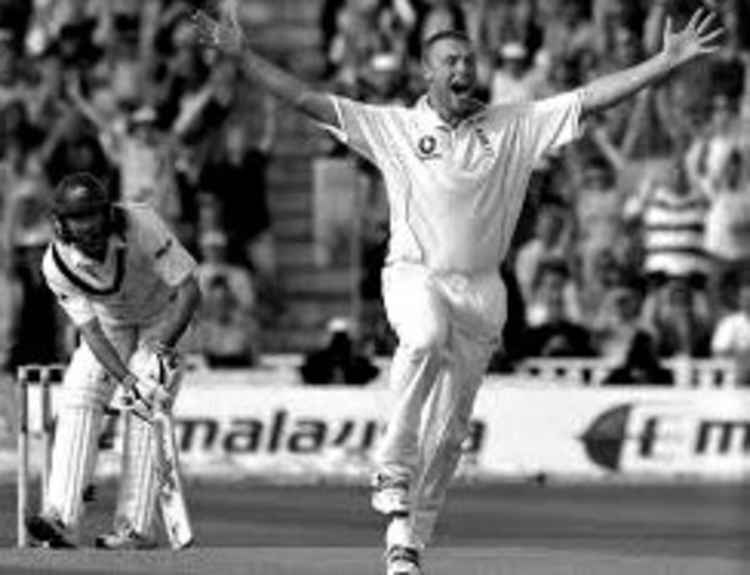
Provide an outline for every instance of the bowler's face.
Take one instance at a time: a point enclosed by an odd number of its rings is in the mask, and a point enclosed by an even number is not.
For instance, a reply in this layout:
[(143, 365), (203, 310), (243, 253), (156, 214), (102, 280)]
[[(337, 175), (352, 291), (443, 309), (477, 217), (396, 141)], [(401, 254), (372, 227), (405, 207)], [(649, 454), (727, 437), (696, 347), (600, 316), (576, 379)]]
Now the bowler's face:
[(474, 111), (475, 103), (473, 96), (477, 82), (476, 56), (471, 46), (467, 43), (458, 39), (446, 38), (439, 41), (432, 46), (425, 60), (425, 78), (428, 84), (431, 103), (440, 111), (452, 118), (462, 118)]

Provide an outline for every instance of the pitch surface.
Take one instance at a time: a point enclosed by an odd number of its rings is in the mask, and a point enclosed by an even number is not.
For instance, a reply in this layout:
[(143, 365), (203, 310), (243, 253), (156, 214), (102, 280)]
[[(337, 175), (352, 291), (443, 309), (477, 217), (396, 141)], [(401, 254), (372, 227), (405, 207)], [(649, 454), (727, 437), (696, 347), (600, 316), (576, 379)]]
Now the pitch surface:
[[(554, 485), (511, 484), (453, 489), (435, 543), (425, 562), (428, 575), (482, 574), (525, 575), (575, 574), (620, 575), (686, 574), (737, 575), (750, 572), (750, 486), (706, 485), (696, 486)], [(313, 486), (303, 487), (276, 487), (251, 484), (191, 484), (191, 503), (199, 546), (179, 554), (168, 551), (118, 553), (91, 551), (14, 550), (14, 486), (0, 486), (0, 511), (5, 519), (0, 526), (0, 544), (8, 549), (0, 551), (0, 573), (46, 573), (62, 575), (98, 573), (159, 574), (186, 573), (231, 574), (281, 574), (374, 575), (382, 573), (380, 541), (382, 521), (368, 509), (366, 491), (358, 487)], [(86, 541), (108, 527), (114, 503), (115, 485), (99, 485), (97, 501), (91, 504), (85, 525)]]

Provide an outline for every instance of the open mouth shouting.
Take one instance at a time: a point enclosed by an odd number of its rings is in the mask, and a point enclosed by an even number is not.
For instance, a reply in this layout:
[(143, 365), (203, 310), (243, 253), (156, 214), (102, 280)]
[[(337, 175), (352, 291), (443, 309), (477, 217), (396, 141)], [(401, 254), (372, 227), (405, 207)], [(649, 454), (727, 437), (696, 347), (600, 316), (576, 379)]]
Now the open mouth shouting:
[(459, 77), (451, 80), (448, 84), (448, 90), (450, 105), (454, 112), (462, 116), (466, 115), (474, 108), (475, 102), (474, 98), (475, 84), (469, 77)]
[(451, 94), (458, 100), (464, 100), (472, 97), (474, 90), (474, 83), (467, 78), (458, 78), (460, 79), (455, 79), (450, 82), (449, 87)]

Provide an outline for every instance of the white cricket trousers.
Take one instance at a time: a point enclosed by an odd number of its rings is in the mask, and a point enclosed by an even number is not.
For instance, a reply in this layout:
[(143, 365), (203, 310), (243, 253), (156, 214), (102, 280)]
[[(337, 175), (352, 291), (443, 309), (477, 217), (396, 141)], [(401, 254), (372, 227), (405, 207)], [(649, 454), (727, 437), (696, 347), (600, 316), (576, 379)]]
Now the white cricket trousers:
[(419, 265), (399, 263), (388, 266), (383, 272), (383, 294), (387, 315), (400, 341), (392, 362), (390, 377), (392, 400), (389, 420), (375, 455), (377, 472), (393, 479), (407, 481), (409, 485), (410, 512), (406, 540), (388, 542), (423, 547), (430, 541), (438, 515), (461, 454), (461, 446), (469, 431), (469, 422), (476, 394), (491, 356), (499, 342), (506, 315), (506, 298), (504, 286), (497, 270), (474, 275), (438, 273)]
[[(95, 469), (104, 408), (111, 400), (118, 385), (107, 374), (86, 343), (82, 342), (74, 353), (64, 377), (57, 413), (57, 421), (47, 499), (44, 511), (58, 516), (70, 529), (76, 538), (83, 510), (83, 491), (91, 481)], [(143, 535), (151, 535), (156, 495), (156, 479), (151, 450), (152, 435), (149, 425), (137, 417), (125, 413), (122, 469), (115, 520), (115, 529), (132, 529)], [(147, 340), (159, 323), (158, 318), (148, 326), (103, 326), (104, 332), (123, 360), (127, 362), (140, 341)]]

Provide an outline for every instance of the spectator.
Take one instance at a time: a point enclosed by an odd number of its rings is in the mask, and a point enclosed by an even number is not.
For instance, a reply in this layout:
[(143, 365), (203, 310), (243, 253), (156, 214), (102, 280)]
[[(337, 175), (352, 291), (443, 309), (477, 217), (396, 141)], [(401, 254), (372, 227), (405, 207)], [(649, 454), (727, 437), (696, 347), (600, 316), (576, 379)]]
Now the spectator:
[(45, 142), (42, 151), (46, 175), (51, 185), (55, 186), (65, 175), (76, 172), (86, 172), (105, 182), (113, 180), (113, 169), (96, 135), (88, 130), (85, 119), (76, 111), (68, 109), (63, 116), (59, 118)]
[(551, 259), (564, 259), (568, 251), (565, 214), (559, 206), (545, 205), (538, 212), (535, 220), (533, 236), (518, 251), (515, 263), (515, 273), (522, 295), (527, 303), (531, 301), (535, 283), (542, 262)]
[(214, 279), (220, 276), (224, 280), (238, 304), (246, 313), (251, 314), (255, 306), (255, 288), (251, 277), (246, 269), (228, 261), (227, 254), (228, 242), (225, 232), (218, 230), (207, 230), (202, 233), (200, 239), (201, 262), (197, 269), (199, 285), (203, 291), (207, 291)]
[(24, 95), (25, 89), (21, 74), (20, 55), (21, 53), (17, 47), (14, 47), (14, 37), (12, 32), (6, 28), (0, 27), (0, 108), (4, 107), (7, 103)]
[[(722, 24), (726, 32), (722, 50), (714, 55), (711, 76), (712, 85), (717, 92), (725, 94), (732, 100), (738, 102), (742, 99), (748, 82), (747, 73), (749, 61), (747, 51), (747, 46), (743, 46), (743, 33), (747, 38), (747, 20), (742, 21), (742, 16), (748, 16), (748, 8), (747, 3), (740, 0), (733, 0), (729, 2), (720, 2), (716, 8), (722, 20)], [(739, 14), (742, 10), (746, 14)]]
[(580, 293), (579, 297), (582, 315), (582, 319), (588, 324), (592, 322), (596, 323), (612, 293), (622, 287), (626, 279), (624, 269), (617, 260), (612, 248), (606, 247), (601, 249), (593, 257), (590, 271), (584, 270), (579, 288)]
[(66, 92), (65, 75), (62, 62), (54, 44), (48, 46), (33, 60), (36, 76), (33, 88), (27, 96), (26, 101), (32, 122), (39, 127), (45, 127), (49, 136), (49, 128), (57, 123), (61, 117), (69, 113), (69, 103)]
[(259, 355), (257, 343), (258, 337), (256, 325), (232, 289), (226, 276), (217, 275), (210, 277), (203, 289), (203, 305), (198, 321), (196, 337), (199, 343), (199, 350), (210, 367), (218, 368), (251, 367), (257, 363)]
[(500, 49), (500, 66), (494, 70), (491, 78), (490, 91), (490, 104), (523, 102), (532, 100), (534, 95), (531, 85), (525, 79), (526, 48), (519, 43), (506, 43)]
[(267, 96), (264, 101), (264, 128), (258, 140), (250, 141), (247, 126), (243, 123), (228, 124), (222, 134), (222, 141), (219, 152), (204, 168), (200, 181), (202, 195), (209, 195), (214, 199), (220, 226), (230, 239), (228, 257), (233, 263), (249, 268), (252, 272), (257, 291), (261, 322), (265, 325), (274, 324), (283, 312), (284, 306), (282, 292), (277, 272), (277, 265), (267, 193), (267, 173), (276, 134), (275, 101)]
[(106, 49), (105, 66), (99, 75), (107, 78), (107, 89), (115, 103), (125, 109), (131, 110), (136, 108), (142, 100), (153, 101), (153, 82), (144, 82), (155, 64), (153, 36), (155, 32), (160, 10), (156, 3), (128, 1), (124, 2), (104, 2), (101, 10), (103, 11), (96, 35), (100, 38)]
[(358, 349), (358, 344), (355, 340), (350, 324), (346, 319), (335, 318), (329, 322), (327, 330), (329, 338), (327, 344), (321, 349), (312, 351), (306, 354), (304, 362), (299, 369), (305, 383), (318, 385), (329, 384), (339, 384), (362, 385), (369, 383), (379, 374), (379, 368), (373, 364), (369, 358)]
[(621, 285), (610, 290), (606, 294), (597, 315), (593, 321), (591, 327), (599, 355), (609, 360), (623, 361), (635, 335), (642, 329), (640, 324), (641, 296), (638, 290), (631, 286)]
[(320, 46), (322, 55), (325, 61), (325, 68), (323, 72), (323, 78), (328, 79), (336, 71), (336, 66), (329, 57), (333, 40), (337, 32), (339, 13), (347, 0), (324, 0), (321, 9), (319, 16), (319, 25), (321, 34), (320, 38), (321, 42)]
[(608, 165), (602, 161), (592, 161), (584, 167), (581, 174), (574, 178), (574, 185), (578, 184), (575, 203), (576, 227), (579, 232), (578, 242), (582, 272), (583, 285), (587, 286), (594, 280), (596, 260), (600, 253), (606, 250), (611, 254), (612, 247), (617, 245), (623, 233), (622, 212), (624, 201), (616, 186), (614, 174)]
[(54, 41), (56, 51), (60, 58), (65, 72), (72, 74), (87, 73), (99, 62), (103, 55), (103, 50), (94, 42), (94, 34), (97, 24), (97, 20), (94, 15), (81, 15), (80, 19), (70, 20), (64, 23)]
[(540, 12), (541, 22), (544, 29), (543, 37), (544, 41), (542, 49), (546, 55), (558, 57), (571, 61), (580, 59), (584, 53), (595, 50), (595, 37), (593, 24), (587, 19), (584, 3), (575, 0), (567, 1), (561, 2), (541, 2), (536, 5)]
[(684, 356), (689, 357), (708, 357), (710, 347), (711, 325), (707, 302), (701, 292), (692, 288), (687, 278), (674, 277), (651, 293), (644, 304), (643, 313), (643, 324), (653, 335), (658, 354), (662, 357)]
[(704, 182), (707, 193), (712, 200), (706, 219), (705, 246), (715, 265), (711, 275), (712, 295), (717, 310), (731, 305), (728, 300), (725, 291), (732, 279), (744, 269), (750, 269), (750, 181), (744, 173), (742, 153), (738, 150), (733, 150), (728, 159), (724, 176), (717, 182)]
[(222, 230), (207, 230), (201, 233), (200, 242), (201, 261), (197, 270), (199, 285), (204, 296), (204, 302), (194, 336), (197, 340), (193, 345), (206, 359), (209, 365), (215, 367), (248, 367), (256, 364), (260, 353), (258, 315), (255, 288), (251, 277), (246, 269), (227, 261), (227, 238)]
[(711, 350), (714, 355), (733, 355), (750, 351), (750, 275), (744, 274), (742, 283), (739, 287), (738, 301), (739, 309), (732, 313), (727, 315), (718, 322), (711, 341)]
[(386, 53), (394, 55), (398, 61), (405, 61), (408, 48), (408, 38), (414, 26), (416, 15), (409, 1), (401, 0), (386, 1), (374, 0), (347, 0), (337, 13), (336, 31), (329, 44), (328, 59), (329, 67), (336, 70), (336, 83), (353, 90), (356, 87), (361, 70), (365, 68), (374, 55)]
[(739, 288), (739, 309), (723, 317), (718, 323), (712, 337), (711, 344), (711, 351), (712, 355), (732, 358), (736, 361), (738, 369), (738, 381), (745, 385), (750, 383), (750, 277), (747, 273), (743, 275), (742, 282)]
[(564, 271), (563, 267), (551, 265), (543, 268), (539, 304), (544, 309), (543, 319), (538, 323), (532, 323), (523, 338), (524, 344), (524, 355), (542, 357), (586, 357), (595, 355), (590, 339), (590, 335), (584, 327), (573, 321), (567, 312), (564, 293)]
[(526, 312), (526, 321), (529, 326), (536, 326), (547, 322), (551, 313), (550, 302), (556, 306), (556, 295), (559, 291), (562, 295), (565, 317), (578, 321), (581, 316), (579, 301), (578, 287), (572, 278), (569, 267), (564, 259), (552, 257), (542, 261), (537, 270), (537, 275), (528, 300), (525, 300)]
[(228, 258), (236, 264), (249, 266), (259, 276), (272, 283), (276, 275), (276, 263), (267, 193), (267, 171), (276, 136), (276, 113), (274, 100), (266, 96), (263, 110), (264, 126), (259, 138), (253, 142), (243, 121), (228, 124), (223, 131), (219, 149), (204, 167), (200, 183), (203, 192), (215, 198), (221, 224), (229, 239)]
[(671, 371), (661, 365), (655, 352), (653, 343), (650, 336), (644, 332), (638, 332), (633, 338), (624, 363), (617, 367), (603, 380), (602, 385), (634, 384), (639, 385), (674, 385), (674, 377)]
[(728, 160), (733, 150), (741, 148), (747, 139), (742, 130), (742, 124), (739, 120), (737, 100), (732, 100), (725, 94), (718, 92), (710, 97), (711, 115), (702, 135), (694, 139), (686, 155), (688, 173), (694, 178), (698, 177), (715, 182), (721, 180)]
[(370, 102), (377, 103), (399, 103), (409, 105), (410, 96), (405, 61), (396, 54), (392, 53), (380, 53), (374, 55), (367, 64), (360, 70), (359, 81), (360, 97)]
[(43, 131), (32, 122), (26, 104), (20, 99), (8, 101), (4, 107), (0, 107), (0, 156), (12, 171), (18, 171), (18, 166), (24, 164), (30, 152), (42, 144), (44, 137)]
[(11, 372), (18, 366), (31, 363), (54, 363), (62, 360), (61, 345), (61, 319), (52, 293), (47, 287), (41, 272), (41, 263), (48, 243), (52, 238), (52, 231), (47, 215), (47, 206), (49, 190), (37, 157), (31, 156), (25, 161), (25, 172), (16, 182), (9, 198), (2, 229), (3, 235), (0, 262), (4, 262), (10, 280), (11, 314), (9, 330), (9, 346), (4, 368)]
[(537, 18), (538, 12), (534, 0), (515, 0), (511, 2), (489, 2), (482, 0), (479, 3), (478, 20), (478, 35), (483, 48), (492, 60), (501, 51), (503, 46), (507, 44), (517, 44), (521, 46), (524, 52), (523, 67), (528, 69), (543, 41), (543, 35)]
[(625, 207), (627, 217), (640, 219), (645, 250), (644, 272), (653, 278), (667, 277), (690, 278), (699, 282), (704, 281), (709, 270), (709, 262), (704, 249), (704, 222), (709, 205), (705, 194), (691, 185), (682, 154), (674, 155), (668, 167), (644, 186), (641, 194), (630, 199)]
[(196, 41), (195, 34), (189, 19), (189, 11), (176, 10), (174, 21), (165, 26), (164, 33), (169, 33), (169, 39), (165, 41), (167, 53), (163, 68), (157, 75), (156, 79), (158, 83), (155, 90), (156, 95), (153, 104), (161, 121), (166, 125), (172, 125), (184, 109), (195, 107), (196, 98), (199, 102), (203, 97), (207, 80), (211, 72), (204, 53)]
[[(233, 125), (246, 123), (246, 116), (255, 112), (260, 103), (255, 102), (251, 105), (243, 104), (250, 99), (241, 97), (246, 88), (240, 65), (234, 58), (221, 57), (212, 67), (207, 83), (192, 97), (183, 103), (175, 120), (172, 129), (187, 145), (192, 146), (203, 159), (202, 163), (216, 155), (216, 150), (223, 150), (223, 140), (225, 130)], [(268, 104), (263, 103), (263, 111), (268, 112)], [(272, 122), (273, 118), (269, 119), (263, 114), (264, 121)], [(269, 136), (262, 135), (261, 140)]]
[(0, 21), (4, 33), (8, 35), (10, 44), (15, 51), (22, 51), (24, 44), (24, 39), (26, 35), (33, 12), (33, 5), (35, 3), (31, 0), (2, 0), (0, 3)]
[(79, 82), (72, 80), (68, 87), (68, 94), (76, 107), (97, 129), (105, 150), (113, 163), (119, 167), (120, 175), (120, 196), (124, 201), (148, 203), (168, 222), (173, 226), (180, 219), (181, 213), (175, 170), (175, 159), (178, 144), (175, 137), (159, 130), (156, 110), (150, 106), (143, 106), (132, 113), (125, 124), (111, 123), (83, 97)]

